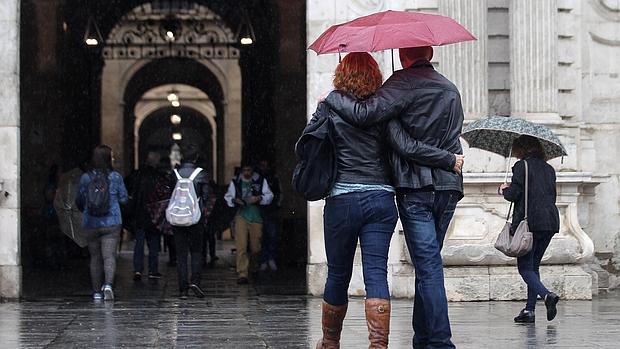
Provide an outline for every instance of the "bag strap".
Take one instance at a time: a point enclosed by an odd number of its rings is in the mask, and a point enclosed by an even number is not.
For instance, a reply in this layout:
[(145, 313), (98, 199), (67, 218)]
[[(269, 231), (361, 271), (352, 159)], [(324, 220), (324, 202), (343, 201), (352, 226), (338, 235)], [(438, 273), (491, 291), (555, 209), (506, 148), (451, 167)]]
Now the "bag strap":
[(525, 166), (525, 209), (524, 220), (527, 220), (528, 214), (528, 184), (529, 180), (528, 175), (528, 164), (526, 160), (524, 160)]
[(509, 222), (512, 209), (513, 205), (513, 204), (514, 203), (510, 202), (509, 210), (508, 210), (506, 218), (506, 222)]
[(177, 180), (183, 179), (182, 178), (177, 170), (178, 169), (174, 169), (174, 172), (177, 178)]
[(189, 178), (192, 182), (194, 180), (203, 169), (199, 167), (197, 167), (192, 173)]

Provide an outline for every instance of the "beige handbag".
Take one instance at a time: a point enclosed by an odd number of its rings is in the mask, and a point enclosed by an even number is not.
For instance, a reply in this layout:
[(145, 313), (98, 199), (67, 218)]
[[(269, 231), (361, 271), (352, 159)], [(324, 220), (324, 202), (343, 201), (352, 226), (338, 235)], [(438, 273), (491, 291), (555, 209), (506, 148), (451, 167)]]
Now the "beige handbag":
[(524, 160), (525, 166), (525, 212), (524, 219), (519, 224), (513, 236), (510, 235), (510, 226), (511, 228), (510, 216), (512, 209), (512, 204), (511, 202), (506, 221), (506, 222), (494, 245), (496, 249), (497, 249), (507, 256), (512, 257), (519, 257), (524, 255), (531, 251), (533, 244), (533, 236), (528, 227), (528, 164)]

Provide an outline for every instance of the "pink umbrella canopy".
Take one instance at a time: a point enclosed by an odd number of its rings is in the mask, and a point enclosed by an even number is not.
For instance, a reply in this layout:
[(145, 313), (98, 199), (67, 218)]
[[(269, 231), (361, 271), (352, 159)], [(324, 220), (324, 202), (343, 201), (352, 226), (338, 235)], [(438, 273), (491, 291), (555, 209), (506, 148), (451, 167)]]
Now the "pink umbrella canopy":
[(345, 52), (369, 52), (408, 47), (437, 46), (473, 40), (477, 40), (468, 30), (451, 18), (439, 15), (414, 12), (394, 11), (389, 10), (358, 18), (352, 21), (332, 26), (327, 30), (315, 41), (308, 48), (319, 54)]

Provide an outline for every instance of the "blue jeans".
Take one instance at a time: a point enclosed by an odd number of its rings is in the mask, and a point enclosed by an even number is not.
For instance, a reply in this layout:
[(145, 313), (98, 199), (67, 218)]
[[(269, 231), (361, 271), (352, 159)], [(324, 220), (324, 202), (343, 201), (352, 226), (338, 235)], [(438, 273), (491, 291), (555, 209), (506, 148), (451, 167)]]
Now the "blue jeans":
[(445, 288), (441, 250), (447, 229), (454, 214), (455, 208), (460, 196), (458, 192), (444, 191), (411, 191), (398, 194), (398, 202), (400, 217), (404, 229), (407, 246), (415, 269), (415, 292), (412, 322), (414, 331), (413, 348), (456, 348), (451, 341), (451, 333)]
[(144, 258), (144, 243), (146, 239), (149, 251), (148, 259), (149, 269), (149, 273), (158, 273), (158, 258), (160, 250), (160, 234), (154, 230), (136, 229), (135, 234), (135, 242), (133, 259), (134, 271), (142, 273), (143, 272)]
[(527, 285), (527, 301), (525, 309), (531, 311), (535, 310), (537, 295), (539, 295), (544, 298), (550, 291), (544, 286), (540, 280), (539, 267), (543, 256), (553, 236), (553, 232), (534, 232), (533, 237), (533, 246), (531, 251), (524, 255), (517, 258), (518, 269), (521, 276)]
[(265, 263), (271, 260), (275, 259), (275, 255), (277, 239), (277, 218), (276, 213), (263, 213), (263, 222), (262, 247), (260, 263)]
[(358, 239), (361, 245), (363, 273), (367, 298), (375, 298), (390, 299), (390, 295), (387, 282), (387, 265), (389, 245), (397, 220), (397, 212), (394, 201), (394, 194), (386, 191), (368, 191), (343, 194), (327, 199), (324, 211), (324, 235), (328, 266), (328, 273), (323, 300), (332, 305), (342, 305), (348, 302), (348, 289), (352, 274), (354, 258)]

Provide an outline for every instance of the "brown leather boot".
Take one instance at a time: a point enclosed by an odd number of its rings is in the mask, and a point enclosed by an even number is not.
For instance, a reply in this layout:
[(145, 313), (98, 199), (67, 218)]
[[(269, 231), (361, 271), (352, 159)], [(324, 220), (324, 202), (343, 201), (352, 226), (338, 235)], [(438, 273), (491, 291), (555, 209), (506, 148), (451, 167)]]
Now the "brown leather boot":
[(341, 305), (337, 306), (331, 305), (323, 301), (322, 306), (322, 325), (323, 337), (317, 344), (316, 349), (340, 349), (340, 339), (343, 321), (346, 315), (348, 304)]
[(366, 299), (365, 304), (366, 321), (369, 333), (369, 340), (370, 342), (369, 349), (388, 348), (388, 340), (389, 334), (391, 309), (390, 300), (377, 298), (372, 298), (370, 299)]

